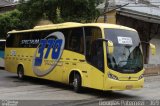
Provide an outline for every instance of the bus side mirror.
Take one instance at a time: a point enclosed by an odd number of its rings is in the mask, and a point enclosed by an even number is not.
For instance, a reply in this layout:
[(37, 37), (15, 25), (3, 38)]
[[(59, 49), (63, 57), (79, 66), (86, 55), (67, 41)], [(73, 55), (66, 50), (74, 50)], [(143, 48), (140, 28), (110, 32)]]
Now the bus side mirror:
[(152, 55), (155, 55), (156, 53), (156, 49), (155, 44), (154, 46), (151, 42), (150, 44), (150, 48)]
[(114, 50), (114, 45), (112, 41), (110, 40), (105, 39), (101, 38), (96, 39), (100, 41), (105, 41), (107, 44), (108, 54), (113, 54)]
[(108, 52), (109, 54), (113, 54), (114, 48), (113, 42), (109, 40), (108, 40), (107, 44), (108, 42)]

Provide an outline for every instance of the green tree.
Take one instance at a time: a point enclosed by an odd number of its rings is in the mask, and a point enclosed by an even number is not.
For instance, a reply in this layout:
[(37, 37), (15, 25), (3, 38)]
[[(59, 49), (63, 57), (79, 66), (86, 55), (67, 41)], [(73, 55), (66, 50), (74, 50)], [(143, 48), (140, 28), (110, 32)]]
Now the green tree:
[(21, 19), (20, 21), (21, 16), (21, 12), (17, 10), (13, 10), (15, 11), (11, 11), (0, 15), (0, 38), (5, 38), (7, 34), (8, 31), (15, 29), (20, 29), (24, 26), (22, 25), (21, 24)]
[(61, 12), (59, 8), (57, 8), (56, 11), (56, 20), (54, 21), (59, 22), (64, 22), (64, 21), (61, 16)]
[[(81, 22), (91, 22), (95, 19), (98, 14), (99, 16), (99, 13), (97, 9), (96, 11), (96, 6), (103, 0), (30, 0), (26, 2), (23, 0), (21, 0), (20, 3), (19, 7), (18, 5), (18, 10), (22, 12), (22, 20), (26, 21), (28, 22), (30, 26), (29, 27), (36, 25), (36, 24), (39, 20), (46, 19), (50, 20), (55, 23), (70, 21)], [(57, 15), (57, 8), (59, 12)], [(57, 16), (58, 15), (60, 16)]]
[(17, 9), (22, 12), (22, 18), (23, 22), (27, 22), (28, 23), (28, 27), (31, 28), (35, 25), (41, 20), (43, 19), (48, 20), (53, 20), (56, 16), (57, 1), (55, 0), (28, 0), (27, 2), (23, 0), (21, 0), (20, 3), (20, 4)]
[(78, 22), (92, 22), (99, 14), (98, 10), (96, 8), (97, 5), (103, 1), (104, 0), (27, 0), (29, 1), (24, 0), (20, 0), (20, 2), (16, 10), (11, 11), (0, 15), (0, 38), (5, 38), (8, 31), (15, 29), (27, 29), (32, 28), (36, 25), (43, 20), (49, 20), (49, 22), (51, 21), (54, 23), (58, 23), (71, 21)]
[(100, 1), (98, 3), (98, 0), (57, 0), (59, 1), (58, 4), (59, 8), (61, 11), (61, 16), (65, 21), (69, 21), (84, 22), (92, 22), (96, 17), (99, 13), (97, 9), (96, 11), (96, 6), (98, 5)]

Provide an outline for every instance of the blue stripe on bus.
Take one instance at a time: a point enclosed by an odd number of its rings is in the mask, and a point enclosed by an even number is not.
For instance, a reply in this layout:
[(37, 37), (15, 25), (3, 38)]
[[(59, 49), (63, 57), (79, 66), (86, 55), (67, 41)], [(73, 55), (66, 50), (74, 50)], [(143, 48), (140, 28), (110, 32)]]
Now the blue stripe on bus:
[(4, 51), (0, 51), (0, 58), (4, 58)]

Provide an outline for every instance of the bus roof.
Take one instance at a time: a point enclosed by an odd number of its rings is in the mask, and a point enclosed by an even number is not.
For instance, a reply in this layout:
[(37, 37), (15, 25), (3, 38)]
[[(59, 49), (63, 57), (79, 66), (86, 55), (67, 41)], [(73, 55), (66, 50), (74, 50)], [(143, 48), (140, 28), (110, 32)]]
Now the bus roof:
[(107, 28), (122, 29), (128, 30), (137, 31), (131, 28), (119, 25), (112, 24), (100, 23), (83, 23), (69, 22), (65, 22), (67, 23), (56, 24), (52, 24), (46, 25), (36, 26), (32, 29), (24, 30), (13, 30), (7, 33), (9, 34), (14, 33), (18, 33), (29, 32), (36, 31), (47, 30), (56, 29), (71, 28), (77, 27), (88, 26), (93, 26), (103, 28)]

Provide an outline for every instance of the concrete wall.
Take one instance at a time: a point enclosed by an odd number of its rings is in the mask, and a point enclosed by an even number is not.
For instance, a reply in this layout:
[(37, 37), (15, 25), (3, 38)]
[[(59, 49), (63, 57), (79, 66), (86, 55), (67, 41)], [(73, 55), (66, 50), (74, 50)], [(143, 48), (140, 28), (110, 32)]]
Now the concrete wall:
[(149, 59), (148, 64), (160, 64), (160, 37), (155, 37), (157, 38), (154, 38), (149, 42), (155, 45), (156, 47), (156, 55), (152, 55), (150, 50), (149, 53)]
[(149, 64), (146, 64), (144, 65), (145, 69), (144, 74), (147, 75), (156, 75), (160, 74), (160, 65), (156, 65), (152, 64), (153, 65)]
[[(108, 13), (107, 14), (107, 23), (114, 24), (116, 24), (116, 11), (112, 11)], [(104, 23), (104, 16), (100, 16), (97, 21), (97, 23)]]

